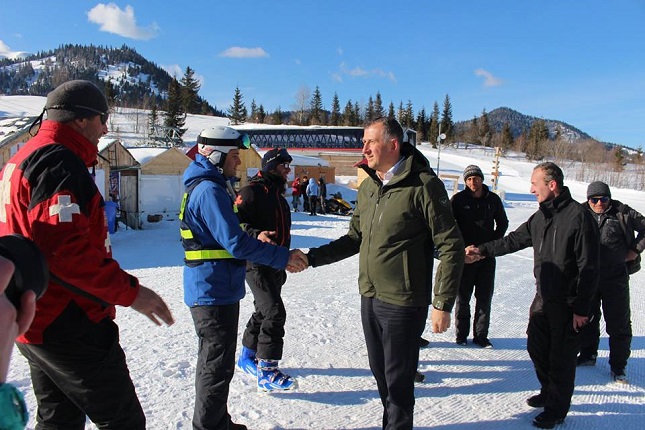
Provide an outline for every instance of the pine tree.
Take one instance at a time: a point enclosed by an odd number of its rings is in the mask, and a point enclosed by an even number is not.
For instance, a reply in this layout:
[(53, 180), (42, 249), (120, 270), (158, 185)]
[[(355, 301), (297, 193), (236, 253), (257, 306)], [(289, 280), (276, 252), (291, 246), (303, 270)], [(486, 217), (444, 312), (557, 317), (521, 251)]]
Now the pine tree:
[(536, 119), (532, 124), (528, 134), (526, 145), (526, 157), (531, 160), (541, 160), (545, 155), (544, 151), (549, 138), (549, 131), (545, 120), (541, 119)]
[(380, 92), (377, 91), (374, 102), (373, 110), (374, 118), (384, 117), (385, 115), (385, 111), (383, 107), (382, 97), (381, 96)]
[(401, 100), (397, 111), (397, 119), (400, 124), (403, 124), (405, 113), (402, 102)]
[(388, 114), (387, 117), (391, 119), (395, 118), (395, 111), (394, 106), (392, 102), (390, 102), (388, 110)]
[(372, 121), (374, 119), (378, 117), (376, 115), (375, 117), (374, 107), (374, 103), (372, 97), (370, 96), (368, 100), (367, 107), (366, 106), (365, 116), (366, 122)]
[(492, 139), (492, 133), (489, 122), (487, 113), (485, 109), (483, 109), (481, 117), (479, 123), (479, 141), (482, 145), (486, 147), (490, 146), (490, 143)]
[(324, 124), (324, 116), (322, 98), (320, 91), (317, 85), (311, 98), (310, 109), (310, 124), (315, 125), (319, 125)]
[(435, 101), (433, 105), (433, 109), (430, 120), (429, 133), (429, 140), (433, 148), (437, 148), (437, 141), (439, 133), (439, 107), (437, 102)]
[(447, 93), (444, 100), (442, 115), (441, 120), (441, 133), (448, 135), (447, 140), (450, 140), (450, 133), (452, 130), (453, 125), (452, 114), (452, 108), (449, 95)]
[(359, 126), (363, 121), (364, 123), (364, 117), (361, 113), (361, 109), (360, 105), (358, 101), (357, 100), (354, 104), (353, 121), (353, 126)]
[(417, 138), (417, 142), (427, 141), (427, 124), (425, 108), (423, 107), (419, 112), (417, 117), (416, 124)]
[(351, 126), (355, 125), (354, 114), (354, 110), (352, 101), (349, 99), (344, 109), (343, 118), (343, 123), (341, 123), (345, 126)]
[(282, 114), (281, 108), (278, 106), (276, 110), (271, 114), (271, 123), (275, 125), (279, 125), (283, 123)]
[(250, 109), (250, 113), (248, 119), (249, 122), (257, 122), (257, 107), (256, 103), (254, 99), (253, 98), (251, 104)]
[(243, 96), (240, 91), (239, 86), (236, 86), (233, 100), (233, 104), (229, 107), (228, 114), (230, 120), (233, 125), (243, 124), (247, 116), (247, 110), (244, 104), (243, 100)]
[(332, 102), (331, 116), (330, 121), (330, 125), (335, 126), (339, 126), (341, 123), (342, 117), (341, 119), (340, 108), (339, 99), (337, 94), (335, 91), (334, 96)]
[(409, 99), (408, 101), (405, 108), (403, 121), (401, 123), (402, 126), (407, 128), (411, 128), (411, 129), (415, 128), (414, 119), (414, 114), (413, 110), (412, 103)]
[(502, 150), (504, 151), (513, 147), (514, 140), (509, 123), (505, 122), (502, 131), (502, 137), (501, 142)]
[(164, 126), (176, 129), (181, 137), (186, 131), (185, 127), (186, 112), (184, 111), (181, 94), (181, 86), (177, 80), (173, 77), (168, 87), (168, 94), (166, 102), (166, 111), (164, 119)]
[(257, 123), (262, 124), (265, 122), (267, 114), (266, 113), (262, 104), (260, 104), (257, 110), (256, 121)]
[(201, 108), (201, 100), (198, 94), (201, 85), (198, 80), (194, 76), (194, 70), (187, 66), (185, 72), (181, 80), (181, 90), (182, 102), (184, 110), (187, 113), (195, 114), (200, 112)]

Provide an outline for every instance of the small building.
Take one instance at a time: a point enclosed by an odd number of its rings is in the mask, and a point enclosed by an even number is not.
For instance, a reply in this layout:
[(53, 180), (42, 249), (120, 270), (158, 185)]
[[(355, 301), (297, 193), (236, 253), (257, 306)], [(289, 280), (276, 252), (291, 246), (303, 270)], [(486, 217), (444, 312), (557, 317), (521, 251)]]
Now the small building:
[[(170, 148), (148, 147), (132, 147), (127, 149), (140, 166), (140, 172), (136, 194), (136, 200), (137, 204), (135, 212), (138, 216), (139, 227), (143, 226), (145, 222), (154, 222), (163, 219), (174, 219), (178, 216), (184, 191), (183, 180), (183, 173), (192, 160), (181, 150), (175, 147)], [(129, 189), (128, 193), (133, 192)]]
[[(29, 132), (30, 127), (37, 117), (24, 117), (4, 118), (0, 119), (0, 168), (1, 170), (8, 161), (32, 136)], [(39, 128), (35, 126), (31, 133), (35, 135)]]

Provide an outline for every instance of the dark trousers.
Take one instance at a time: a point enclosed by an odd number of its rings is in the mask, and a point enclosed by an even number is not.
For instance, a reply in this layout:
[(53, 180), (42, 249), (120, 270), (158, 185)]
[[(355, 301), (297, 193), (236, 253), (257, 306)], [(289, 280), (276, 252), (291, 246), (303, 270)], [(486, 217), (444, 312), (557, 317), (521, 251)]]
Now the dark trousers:
[(564, 418), (569, 410), (574, 389), (576, 365), (576, 358), (579, 347), (579, 340), (577, 334), (573, 329), (573, 310), (567, 303), (545, 303), (541, 311), (531, 312), (527, 333), (527, 350), (535, 368), (536, 374), (541, 386), (541, 393), (545, 398), (545, 411), (553, 414), (554, 416)]
[(279, 360), (282, 358), (285, 332), (286, 312), (281, 296), (281, 289), (286, 280), (286, 274), (284, 270), (278, 270), (265, 266), (253, 266), (247, 271), (246, 280), (253, 294), (255, 310), (248, 322), (242, 340), (243, 346), (256, 351), (258, 358)]
[(239, 303), (217, 306), (200, 306), (190, 308), (199, 342), (198, 356), (196, 367), (195, 386), (196, 390), (193, 423), (193, 430), (227, 430), (232, 420), (227, 409), (227, 403), (229, 391), (229, 385), (234, 373), (235, 355), (239, 314)]
[(309, 196), (309, 210), (311, 215), (315, 215), (317, 214), (316, 207), (317, 209), (318, 198), (317, 196)]
[(303, 211), (305, 212), (309, 211), (309, 198), (307, 194), (304, 193), (302, 194), (303, 198)]
[(475, 300), (475, 309), (473, 321), (473, 337), (477, 339), (488, 339), (489, 330), (491, 307), (494, 290), (495, 273), (496, 263), (495, 258), (488, 258), (472, 264), (464, 265), (458, 294), (455, 307), (456, 331), (456, 339), (466, 339), (470, 331), (470, 301), (474, 290)]
[[(625, 267), (621, 265), (618, 270), (613, 272), (614, 276), (602, 276), (599, 282), (599, 288), (598, 292), (591, 302), (591, 309), (594, 319), (580, 331), (581, 355), (586, 356), (597, 356), (600, 336), (600, 319), (604, 311), (607, 333), (609, 337), (609, 363), (611, 368), (617, 370), (624, 370), (631, 351), (632, 329), (631, 325), (630, 298), (628, 278)], [(612, 274), (609, 270), (604, 274)]]
[(145, 429), (146, 421), (127, 367), (124, 353), (119, 344), (118, 328), (112, 320), (106, 319), (97, 324), (87, 322), (69, 333), (68, 338), (60, 342), (39, 344), (16, 344), (29, 363), (32, 383), (38, 405), (36, 430), (81, 430), (85, 428), (86, 416), (100, 429)]
[(383, 430), (413, 429), (414, 395), (414, 382), (419, 356), (419, 339), (424, 329), (429, 307), (406, 307), (385, 303), (377, 299), (361, 296), (361, 318), (368, 354), (370, 368), (376, 380), (378, 390), (384, 409), (382, 423)]

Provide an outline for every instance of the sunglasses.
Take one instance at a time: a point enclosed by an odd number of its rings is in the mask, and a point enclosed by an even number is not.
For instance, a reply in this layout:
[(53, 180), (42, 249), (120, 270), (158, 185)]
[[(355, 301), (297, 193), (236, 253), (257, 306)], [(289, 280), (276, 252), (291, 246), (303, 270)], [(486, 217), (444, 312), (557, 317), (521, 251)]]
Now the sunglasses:
[(281, 166), (286, 169), (290, 169), (290, 163), (282, 163), (278, 165)]
[(603, 197), (590, 197), (589, 200), (591, 202), (594, 204), (597, 204), (598, 202), (599, 201), (603, 203), (603, 204), (607, 203), (610, 199), (606, 196), (601, 196)]
[(104, 125), (108, 122), (109, 112), (102, 112), (93, 108), (87, 106), (79, 105), (54, 105), (46, 109), (62, 109), (75, 111), (80, 109), (85, 110), (96, 113), (100, 118), (101, 123)]

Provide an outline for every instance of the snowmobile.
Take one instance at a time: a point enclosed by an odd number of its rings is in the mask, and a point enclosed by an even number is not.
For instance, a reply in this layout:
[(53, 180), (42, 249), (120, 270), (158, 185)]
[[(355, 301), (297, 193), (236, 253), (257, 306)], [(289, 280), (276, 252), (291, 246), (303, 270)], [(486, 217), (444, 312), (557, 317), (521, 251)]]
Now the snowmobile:
[(351, 203), (343, 199), (342, 194), (338, 192), (331, 195), (331, 198), (325, 200), (325, 213), (333, 213), (341, 215), (351, 215), (353, 212), (353, 207)]

